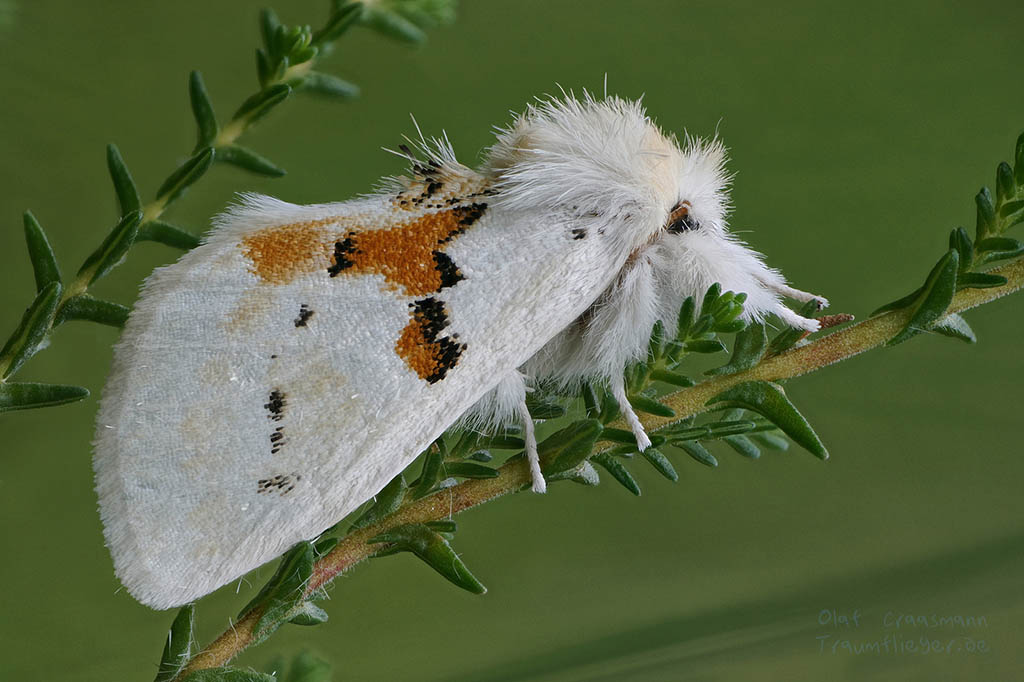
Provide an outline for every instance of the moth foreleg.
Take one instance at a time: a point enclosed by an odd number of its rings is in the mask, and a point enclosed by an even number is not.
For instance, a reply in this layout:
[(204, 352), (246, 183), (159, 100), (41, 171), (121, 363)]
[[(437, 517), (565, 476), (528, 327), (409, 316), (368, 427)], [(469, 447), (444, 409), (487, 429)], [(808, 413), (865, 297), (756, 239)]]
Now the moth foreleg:
[(541, 471), (533, 420), (524, 399), (519, 405), (518, 409), (522, 423), (526, 455), (531, 474), (533, 492), (540, 493), (546, 492), (546, 482)]
[(806, 318), (802, 317), (780, 302), (774, 305), (771, 311), (788, 326), (804, 330), (812, 333), (821, 330), (821, 324), (817, 319)]
[(768, 281), (764, 283), (769, 289), (780, 296), (784, 296), (803, 303), (811, 301), (816, 301), (819, 310), (829, 306), (829, 302), (824, 297), (799, 290), (781, 282)]
[(627, 423), (636, 439), (638, 449), (642, 451), (651, 446), (651, 441), (646, 433), (640, 420), (626, 396), (624, 372), (617, 372), (610, 379), (610, 386), (623, 418)]

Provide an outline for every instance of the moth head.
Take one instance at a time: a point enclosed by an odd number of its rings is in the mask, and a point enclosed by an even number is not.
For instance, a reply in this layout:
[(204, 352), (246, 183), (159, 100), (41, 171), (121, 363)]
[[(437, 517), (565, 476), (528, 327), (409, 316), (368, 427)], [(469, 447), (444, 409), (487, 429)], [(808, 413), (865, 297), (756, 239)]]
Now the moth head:
[(726, 154), (721, 142), (687, 138), (679, 150), (675, 168), (675, 195), (663, 199), (661, 227), (640, 250), (653, 269), (657, 283), (658, 305), (664, 308), (664, 319), (670, 319), (687, 296), (694, 296), (698, 302), (709, 287), (718, 282), (725, 291), (747, 294), (743, 315), (745, 320), (759, 320), (778, 310), (780, 305), (774, 289), (784, 283), (781, 274), (764, 264), (762, 257), (729, 231), (727, 224), (729, 204), (727, 188), (730, 177), (725, 170)]
[(687, 137), (682, 148), (675, 146), (673, 174), (673, 193), (664, 198), (662, 206), (663, 212), (662, 228), (653, 238), (668, 238), (673, 235), (689, 238), (724, 238), (727, 232), (726, 221), (729, 205), (727, 189), (730, 178), (725, 169), (726, 153), (722, 144), (717, 140), (707, 141)]
[(622, 250), (633, 250), (661, 234), (667, 217), (685, 199), (693, 215), (717, 229), (723, 224), (724, 205), (723, 194), (727, 180), (722, 171), (724, 155), (721, 145), (700, 143), (687, 139), (683, 148), (650, 119), (639, 102), (612, 97), (597, 99), (586, 93), (580, 100), (570, 95), (533, 104), (507, 128), (499, 131), (497, 142), (488, 152), (485, 169), (493, 178), (499, 193), (496, 202), (515, 210), (545, 212), (589, 224), (600, 237)]

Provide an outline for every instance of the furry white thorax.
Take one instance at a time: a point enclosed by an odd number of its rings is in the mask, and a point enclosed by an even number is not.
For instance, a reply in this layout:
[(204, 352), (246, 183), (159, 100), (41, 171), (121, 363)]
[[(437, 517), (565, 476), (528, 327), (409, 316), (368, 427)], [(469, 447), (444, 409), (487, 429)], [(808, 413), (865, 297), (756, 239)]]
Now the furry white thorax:
[[(494, 178), (502, 205), (525, 212), (569, 217), (589, 233), (609, 241), (628, 244), (631, 254), (613, 281), (583, 315), (564, 329), (520, 368), (530, 386), (543, 383), (570, 390), (584, 380), (611, 384), (620, 379), (627, 364), (645, 357), (650, 333), (658, 319), (672, 329), (681, 304), (689, 295), (698, 300), (717, 281), (724, 291), (747, 293), (743, 319), (760, 322), (774, 313), (787, 324), (816, 332), (819, 323), (797, 316), (779, 300), (782, 294), (802, 300), (818, 298), (787, 287), (781, 274), (763, 263), (762, 257), (728, 232), (726, 221), (729, 205), (725, 147), (716, 139), (707, 141), (687, 136), (681, 145), (649, 119), (640, 103), (609, 97), (599, 101), (586, 94), (583, 99), (546, 100), (531, 106), (506, 129), (501, 130), (485, 162), (485, 173)], [(506, 389), (497, 387), (467, 413), (464, 424), (496, 426), (519, 419)], [(666, 231), (670, 211), (685, 200), (698, 229), (678, 234)]]

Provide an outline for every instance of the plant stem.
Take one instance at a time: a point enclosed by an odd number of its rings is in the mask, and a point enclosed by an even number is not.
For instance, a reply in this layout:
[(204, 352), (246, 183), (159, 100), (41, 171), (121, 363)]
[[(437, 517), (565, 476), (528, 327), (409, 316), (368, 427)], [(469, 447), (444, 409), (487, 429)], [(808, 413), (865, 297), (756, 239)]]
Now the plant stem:
[[(658, 399), (677, 413), (673, 418), (645, 415), (644, 426), (649, 431), (705, 411), (707, 401), (731, 386), (751, 380), (775, 381), (796, 377), (849, 358), (883, 344), (899, 332), (910, 318), (912, 310), (904, 309), (887, 313), (829, 334), (812, 342), (766, 359), (751, 369), (731, 375), (717, 377)], [(341, 540), (335, 548), (316, 563), (305, 595), (310, 595), (356, 564), (372, 556), (382, 546), (368, 544), (367, 539), (400, 525), (440, 520), (530, 485), (531, 476), (525, 459), (518, 459), (500, 467), (496, 478), (469, 480), (401, 507), (391, 515), (371, 525), (353, 532)], [(175, 680), (181, 680), (193, 671), (225, 665), (253, 642), (253, 630), (262, 613), (262, 605), (257, 605), (189, 662)], [(957, 313), (992, 301), (1024, 287), (1024, 257), (989, 272), (1008, 278), (1008, 283), (1000, 287), (962, 290), (956, 295), (947, 312)]]

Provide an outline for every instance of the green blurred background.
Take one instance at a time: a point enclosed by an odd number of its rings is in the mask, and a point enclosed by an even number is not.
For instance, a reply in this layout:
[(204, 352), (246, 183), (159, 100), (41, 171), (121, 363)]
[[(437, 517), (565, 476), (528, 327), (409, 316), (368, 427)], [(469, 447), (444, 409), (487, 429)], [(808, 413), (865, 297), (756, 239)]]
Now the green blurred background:
[[(863, 356), (790, 383), (789, 390), (833, 452), (826, 464), (796, 449), (749, 462), (722, 450), (716, 471), (682, 460), (675, 486), (635, 464), (645, 495), (636, 499), (611, 481), (593, 490), (561, 483), (548, 495), (507, 498), (461, 516), (454, 546), (491, 592), (478, 598), (455, 588), (408, 555), (374, 561), (337, 580), (327, 607), (332, 620), (318, 629), (289, 626), (239, 661), (259, 668), (275, 655), (307, 648), (334, 662), (335, 680), (443, 680), (1024, 679), (1018, 623), (1024, 618), (1021, 430), (1023, 297), (1015, 295), (967, 315), (981, 341), (976, 347), (934, 336)], [(411, 132), (410, 111), (428, 135), (446, 130), (463, 160), (472, 164), (499, 125), (533, 97), (564, 87), (597, 89), (644, 99), (651, 114), (668, 130), (720, 136), (731, 147), (736, 228), (798, 287), (828, 295), (836, 312), (866, 313), (918, 286), (957, 224), (973, 229), (973, 192), (991, 180), (1024, 124), (1021, 41), (1024, 7), (1012, 2), (578, 2), (463, 0), (458, 22), (415, 50), (362, 30), (345, 37), (325, 69), (359, 83), (364, 96), (350, 105), (296, 97), (242, 141), (290, 170), (282, 180), (259, 180), (227, 167), (216, 167), (168, 216), (197, 231), (240, 190), (263, 191), (300, 204), (344, 199), (401, 170), (399, 160), (379, 150)], [(194, 143), (185, 85), (189, 69), (200, 68), (222, 117), (253, 89), (258, 0), (8, 2), (0, 14), (0, 188), (0, 330), (6, 336), (33, 294), (20, 214), (30, 207), (48, 232), (66, 273), (73, 271), (113, 224), (115, 204), (104, 166), (104, 144), (116, 141), (147, 196)], [(0, 680), (151, 680), (173, 612), (151, 612), (118, 588), (96, 514), (90, 463), (92, 421), (116, 332), (77, 322), (64, 327), (18, 378), (80, 384), (94, 391), (84, 403), (0, 418), (0, 601)], [(142, 243), (95, 293), (128, 304), (147, 273), (178, 255), (167, 247)], [(201, 641), (221, 631), (251, 595), (256, 579), (201, 602), (198, 613)], [(829, 647), (838, 640), (879, 640), (956, 639), (951, 653), (855, 654)], [(985, 616), (986, 628), (886, 628), (886, 613)], [(327, 0), (277, 1), (285, 23), (319, 23)], [(858, 617), (858, 627), (821, 625), (823, 609)], [(966, 637), (986, 640), (987, 651), (969, 653)]]

